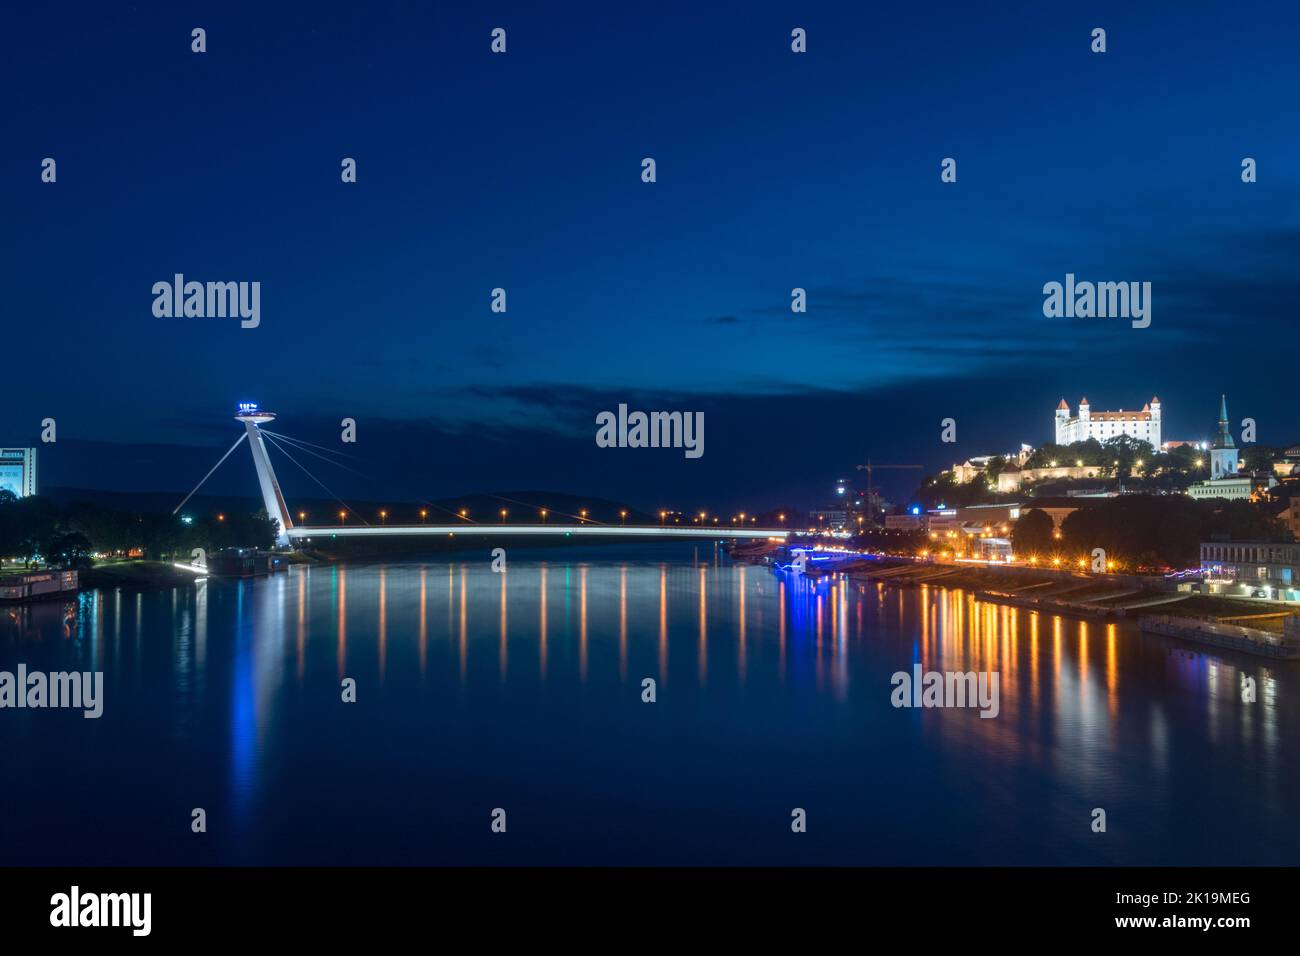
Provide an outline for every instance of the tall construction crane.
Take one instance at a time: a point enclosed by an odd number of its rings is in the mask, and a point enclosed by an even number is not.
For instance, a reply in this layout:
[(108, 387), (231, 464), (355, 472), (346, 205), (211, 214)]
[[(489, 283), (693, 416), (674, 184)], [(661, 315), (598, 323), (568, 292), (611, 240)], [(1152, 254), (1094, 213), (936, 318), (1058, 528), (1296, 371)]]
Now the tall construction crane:
[(867, 507), (872, 513), (872, 519), (874, 524), (874, 514), (872, 502), (874, 485), (873, 478), (873, 472), (877, 469), (913, 469), (922, 470), (924, 466), (908, 464), (873, 464), (869, 458), (867, 463), (856, 465), (857, 470), (865, 470), (867, 474)]

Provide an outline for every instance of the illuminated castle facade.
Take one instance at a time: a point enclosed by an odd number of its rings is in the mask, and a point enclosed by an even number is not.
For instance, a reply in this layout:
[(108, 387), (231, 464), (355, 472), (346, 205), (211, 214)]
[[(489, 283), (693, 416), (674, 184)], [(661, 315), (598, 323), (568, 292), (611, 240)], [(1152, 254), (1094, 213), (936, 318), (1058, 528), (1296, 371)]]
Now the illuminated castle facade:
[(1071, 416), (1069, 407), (1063, 398), (1058, 405), (1055, 414), (1055, 444), (1062, 445), (1093, 439), (1102, 442), (1123, 435), (1150, 443), (1153, 449), (1160, 450), (1162, 413), (1159, 398), (1154, 396), (1141, 411), (1092, 411), (1086, 397), (1080, 401), (1077, 415)]

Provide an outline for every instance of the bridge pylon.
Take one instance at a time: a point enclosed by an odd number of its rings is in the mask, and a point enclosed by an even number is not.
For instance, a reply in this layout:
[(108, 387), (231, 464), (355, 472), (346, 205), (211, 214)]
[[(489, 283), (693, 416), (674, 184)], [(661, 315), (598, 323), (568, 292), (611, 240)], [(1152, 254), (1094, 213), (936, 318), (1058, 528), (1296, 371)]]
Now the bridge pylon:
[(276, 418), (275, 413), (262, 410), (254, 403), (241, 403), (234, 418), (244, 423), (256, 470), (267, 515), (279, 523), (275, 544), (280, 547), (290, 547), (289, 531), (294, 527), (287, 506), (266, 449), (264, 439), (259, 426)]

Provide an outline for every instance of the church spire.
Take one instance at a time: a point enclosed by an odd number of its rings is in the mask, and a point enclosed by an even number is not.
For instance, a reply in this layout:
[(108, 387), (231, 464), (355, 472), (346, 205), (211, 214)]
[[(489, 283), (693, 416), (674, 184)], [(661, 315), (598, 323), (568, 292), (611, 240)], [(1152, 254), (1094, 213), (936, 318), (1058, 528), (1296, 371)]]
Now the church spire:
[(1236, 447), (1230, 430), (1226, 407), (1226, 395), (1221, 395), (1220, 417), (1218, 423), (1218, 432), (1212, 444), (1212, 449), (1232, 449)]

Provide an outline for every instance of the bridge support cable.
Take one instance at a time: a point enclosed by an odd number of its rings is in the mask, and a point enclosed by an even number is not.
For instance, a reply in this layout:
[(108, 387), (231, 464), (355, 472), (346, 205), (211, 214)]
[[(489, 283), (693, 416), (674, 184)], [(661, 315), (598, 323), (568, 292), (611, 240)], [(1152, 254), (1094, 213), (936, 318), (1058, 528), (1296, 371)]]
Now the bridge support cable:
[(420, 504), (426, 505), (439, 511), (445, 512), (448, 515), (467, 525), (479, 524), (477, 520), (461, 514), (459, 512), (423, 498), (417, 498), (416, 501)]
[[(580, 515), (572, 514), (548, 509), (551, 513), (573, 519), (579, 522), (596, 526), (603, 526), (614, 527), (614, 526), (590, 517), (585, 518)], [(490, 497), (500, 501), (516, 504), (526, 508), (538, 507), (529, 503), (515, 500), (504, 496), (492, 494), (487, 494), (486, 497)]]
[[(288, 451), (278, 442), (284, 442), (294, 449), (311, 455), (327, 463), (343, 469), (372, 482), (373, 477), (334, 460), (317, 453), (313, 449), (355, 460), (355, 456), (348, 455), (343, 452), (262, 428), (261, 433), (269, 440), (276, 441), (276, 447), (288, 456)], [(422, 498), (418, 502), (467, 524), (479, 524), (477, 520), (462, 515), (457, 511)], [(614, 526), (593, 518), (547, 509), (559, 517), (567, 517), (579, 522), (595, 526)], [(488, 494), (486, 497), (525, 508), (532, 508), (537, 506), (500, 495)], [(307, 472), (323, 489), (325, 486)], [(304, 468), (301, 464), (289, 457), (300, 468)], [(347, 507), (345, 501), (335, 498)]]
[[(271, 432), (265, 429), (261, 429), (261, 433), (269, 439), (282, 441), (287, 443), (296, 450), (302, 451), (330, 464), (350, 472), (369, 481), (373, 481), (373, 477), (358, 471), (339, 462), (319, 454), (311, 449), (321, 447), (312, 445), (280, 434)], [(342, 454), (337, 451), (333, 454)]]
[[(263, 428), (262, 435), (287, 443), (296, 450), (302, 451), (330, 464), (350, 472), (369, 481), (375, 481), (372, 476), (356, 470), (340, 462), (316, 453), (313, 449), (318, 449), (327, 453), (355, 460), (355, 457), (345, 453)], [(477, 524), (477, 521), (454, 510), (426, 499), (418, 498), (418, 502), (467, 524)]]
[[(354, 456), (278, 433), (262, 428), (263, 435), (288, 443), (296, 450), (302, 451), (330, 464), (370, 481), (374, 481), (373, 476), (363, 473), (344, 464), (316, 453), (312, 449), (316, 448), (329, 453), (352, 459)], [(468, 524), (477, 524), (475, 520), (463, 515), (456, 511), (423, 498), (417, 498), (417, 502), (446, 514)]]
[(263, 431), (264, 436), (269, 441), (294, 464), (325, 491), (334, 500), (343, 505), (348, 512), (354, 515), (364, 524), (370, 526), (368, 522), (347, 503), (333, 492), (300, 463), (274, 438)]
[[(288, 443), (295, 449), (311, 454), (323, 461), (341, 468), (373, 482), (373, 477), (348, 467), (342, 463), (315, 453), (310, 449), (315, 449), (355, 460), (355, 456), (289, 436), (262, 428), (263, 435)], [(478, 524), (476, 520), (461, 514), (457, 511), (423, 498), (416, 498), (417, 502), (428, 507), (445, 513), (449, 516), (467, 524)]]
[(177, 506), (172, 513), (173, 516), (178, 513), (181, 509), (208, 479), (248, 436), (246, 432), (241, 435), (230, 448), (190, 492), (182, 500)]
[(280, 440), (289, 442), (295, 446), (306, 446), (335, 455), (347, 458), (355, 459), (356, 456), (350, 455), (341, 451), (312, 443), (263, 428), (261, 429), (264, 434), (270, 435)]

